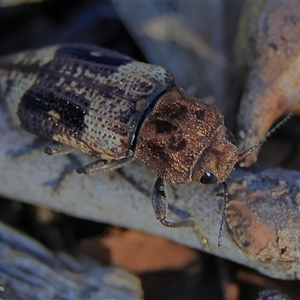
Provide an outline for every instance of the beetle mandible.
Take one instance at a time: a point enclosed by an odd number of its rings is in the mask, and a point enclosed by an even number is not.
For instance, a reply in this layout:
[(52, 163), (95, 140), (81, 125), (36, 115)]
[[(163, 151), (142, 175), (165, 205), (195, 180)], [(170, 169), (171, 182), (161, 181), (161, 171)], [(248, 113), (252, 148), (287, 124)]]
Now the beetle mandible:
[(156, 218), (165, 226), (174, 227), (191, 225), (191, 219), (174, 222), (166, 221), (167, 205), (165, 189), (165, 182), (177, 185), (186, 184), (192, 181), (205, 184), (219, 182), (224, 184), (224, 197), (227, 202), (228, 194), (226, 180), (237, 162), (251, 151), (255, 146), (239, 154), (233, 134), (224, 127), (224, 117), (215, 106), (206, 104), (195, 98), (189, 96), (175, 85), (173, 77), (169, 71), (162, 67), (135, 61), (128, 57), (100, 47), (88, 45), (66, 44), (13, 54), (0, 58), (0, 89), (11, 115), (16, 122), (28, 131), (56, 142), (44, 151), (50, 155), (68, 153), (75, 149), (97, 158), (95, 162), (77, 169), (81, 173), (91, 174), (100, 171), (110, 171), (121, 167), (136, 158), (144, 162), (158, 177), (153, 188), (152, 201)]

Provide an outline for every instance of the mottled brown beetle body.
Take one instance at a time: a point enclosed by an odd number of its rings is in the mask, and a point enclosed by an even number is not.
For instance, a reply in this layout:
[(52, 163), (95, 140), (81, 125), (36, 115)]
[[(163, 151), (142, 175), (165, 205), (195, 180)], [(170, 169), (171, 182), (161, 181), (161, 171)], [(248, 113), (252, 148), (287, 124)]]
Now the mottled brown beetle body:
[(184, 184), (194, 181), (200, 183), (225, 182), (238, 159), (239, 154), (232, 135), (224, 126), (223, 116), (218, 109), (189, 96), (175, 86), (173, 78), (169, 71), (161, 67), (134, 61), (128, 57), (96, 46), (71, 44), (51, 47), (16, 54), (0, 58), (0, 87), (2, 95), (12, 116), (16, 122), (30, 132), (60, 143), (47, 148), (47, 153), (52, 154), (66, 153), (76, 149), (98, 158), (96, 162), (81, 168), (80, 172), (93, 173), (99, 170), (113, 170), (127, 163), (136, 157), (143, 161), (158, 177), (153, 190), (153, 203), (156, 216), (164, 225), (173, 227), (191, 224), (186, 221), (171, 223), (165, 220), (167, 212), (166, 198), (164, 188), (164, 181), (174, 184)]

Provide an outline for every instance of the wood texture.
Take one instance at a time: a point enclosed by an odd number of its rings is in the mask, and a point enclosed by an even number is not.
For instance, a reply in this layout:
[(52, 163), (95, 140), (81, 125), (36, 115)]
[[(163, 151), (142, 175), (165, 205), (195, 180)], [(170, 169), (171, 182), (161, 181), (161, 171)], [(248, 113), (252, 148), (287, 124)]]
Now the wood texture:
[[(51, 185), (59, 176), (69, 162), (67, 156), (51, 157), (41, 153), (20, 162), (9, 157), (9, 151), (19, 149), (33, 141), (34, 137), (21, 129), (15, 128), (6, 112), (2, 109), (0, 117), (0, 131), (2, 139), (2, 145), (0, 149), (0, 166), (2, 171), (0, 175), (0, 192), (3, 196), (36, 205), (49, 207), (67, 214), (91, 220), (132, 228), (159, 235), (189, 246), (207, 251), (216, 255), (224, 257), (256, 269), (263, 273), (273, 277), (288, 279), (298, 279), (299, 269), (299, 214), (298, 210), (300, 178), (299, 172), (270, 168), (258, 168), (250, 171), (240, 170), (234, 171), (229, 182), (230, 196), (232, 200), (228, 205), (227, 226), (223, 232), (222, 247), (217, 247), (218, 233), (223, 206), (222, 185), (201, 185), (192, 184), (168, 188), (168, 201), (170, 205), (169, 219), (174, 220), (190, 216), (194, 217), (198, 228), (195, 230), (201, 233), (199, 238), (191, 228), (171, 229), (163, 227), (154, 217), (150, 195), (155, 176), (141, 162), (134, 162), (118, 171), (91, 176), (71, 174), (57, 194)], [(82, 161), (87, 161), (87, 157), (77, 156)], [(201, 243), (205, 237), (208, 241), (208, 245)]]
[(65, 299), (69, 300), (76, 299), (140, 299), (144, 296), (138, 279), (132, 275), (120, 269), (112, 267), (104, 267), (95, 261), (83, 257), (75, 258), (63, 253), (54, 254), (32, 239), (1, 223), (0, 224), (0, 295), (1, 299)]

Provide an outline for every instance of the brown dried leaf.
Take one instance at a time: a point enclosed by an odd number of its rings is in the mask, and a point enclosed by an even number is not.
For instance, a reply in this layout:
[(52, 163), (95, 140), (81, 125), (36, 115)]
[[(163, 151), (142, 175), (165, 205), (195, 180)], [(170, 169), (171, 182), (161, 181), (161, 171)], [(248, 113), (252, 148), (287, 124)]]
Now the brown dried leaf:
[(111, 263), (132, 272), (138, 273), (155, 271), (163, 269), (181, 269), (192, 263), (196, 264), (198, 259), (198, 252), (193, 249), (165, 239), (152, 235), (133, 230), (126, 230), (116, 227), (112, 227), (109, 234), (103, 238), (93, 239), (85, 242), (81, 247), (81, 252), (91, 254), (91, 248), (100, 249), (104, 247), (109, 250)]

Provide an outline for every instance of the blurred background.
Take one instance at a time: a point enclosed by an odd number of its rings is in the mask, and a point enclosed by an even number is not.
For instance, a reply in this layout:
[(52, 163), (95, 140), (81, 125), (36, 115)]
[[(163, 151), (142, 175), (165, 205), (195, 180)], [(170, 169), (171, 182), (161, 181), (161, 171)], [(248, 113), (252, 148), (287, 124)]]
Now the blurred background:
[[(55, 44), (63, 44), (72, 42), (89, 43), (118, 51), (135, 59), (163, 66), (171, 71), (177, 84), (191, 94), (217, 106), (224, 113), (226, 125), (234, 132), (238, 101), (242, 93), (243, 77), (238, 73), (233, 50), (234, 41), (244, 1), (136, 1), (64, 0), (26, 1), (0, 0), (0, 55)], [(259, 292), (265, 289), (276, 289), (289, 294), (295, 299), (300, 299), (298, 283), (271, 279), (245, 267), (232, 263), (163, 239), (131, 230), (74, 218), (43, 208), (39, 208), (6, 199), (0, 199), (0, 220), (25, 232), (41, 242), (53, 251), (63, 251), (76, 255), (87, 255), (105, 264), (115, 264), (138, 275), (142, 281), (146, 299), (256, 299)]]

